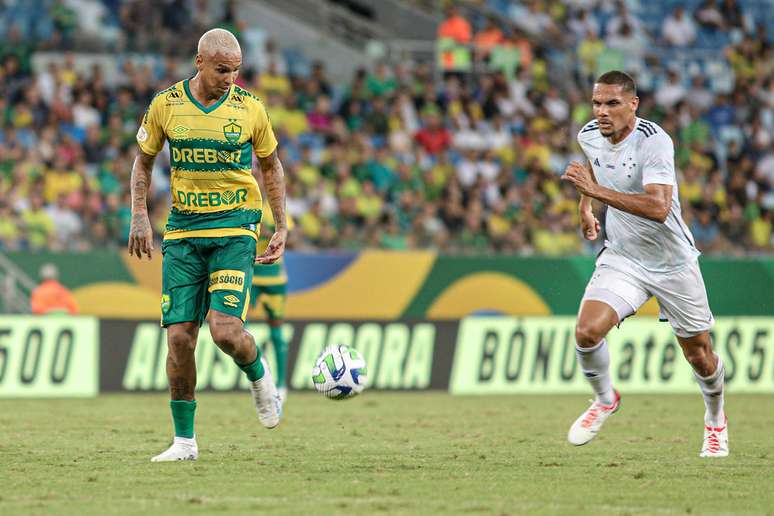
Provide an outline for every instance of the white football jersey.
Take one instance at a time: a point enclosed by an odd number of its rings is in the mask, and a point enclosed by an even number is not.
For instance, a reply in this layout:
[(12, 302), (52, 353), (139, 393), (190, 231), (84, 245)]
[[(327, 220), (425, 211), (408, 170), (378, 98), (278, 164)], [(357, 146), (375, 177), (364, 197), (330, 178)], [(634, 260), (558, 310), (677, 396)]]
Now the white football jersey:
[(682, 219), (674, 163), (674, 149), (671, 137), (655, 123), (637, 117), (635, 129), (622, 141), (614, 145), (601, 134), (596, 120), (587, 123), (578, 133), (578, 142), (591, 165), (597, 181), (601, 186), (620, 192), (630, 194), (644, 193), (644, 184), (668, 184), (673, 186), (671, 210), (665, 222), (660, 223), (608, 206), (605, 221), (606, 237), (605, 246), (624, 256), (650, 271), (661, 272), (676, 270), (694, 261), (700, 253), (696, 248), (692, 234)]

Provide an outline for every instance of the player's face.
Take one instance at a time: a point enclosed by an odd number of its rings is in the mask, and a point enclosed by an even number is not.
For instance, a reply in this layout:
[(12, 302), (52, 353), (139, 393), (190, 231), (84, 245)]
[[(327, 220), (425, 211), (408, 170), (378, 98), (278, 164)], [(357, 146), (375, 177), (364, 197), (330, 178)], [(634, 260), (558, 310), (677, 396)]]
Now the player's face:
[(197, 55), (196, 62), (199, 74), (206, 91), (213, 97), (218, 98), (225, 94), (237, 78), (241, 63), (241, 54), (237, 53), (226, 54), (218, 53), (213, 56), (205, 55)]
[(592, 97), (593, 113), (599, 124), (599, 129), (602, 135), (609, 138), (621, 133), (633, 122), (639, 100), (634, 94), (624, 92), (622, 86), (596, 83), (594, 87)]

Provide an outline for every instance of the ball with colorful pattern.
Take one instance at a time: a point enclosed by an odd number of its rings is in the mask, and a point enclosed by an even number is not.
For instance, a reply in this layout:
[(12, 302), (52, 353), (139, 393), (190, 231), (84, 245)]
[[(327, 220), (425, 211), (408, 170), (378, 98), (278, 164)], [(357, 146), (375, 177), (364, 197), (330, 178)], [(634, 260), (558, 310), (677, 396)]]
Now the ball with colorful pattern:
[(364, 359), (359, 351), (344, 345), (332, 345), (325, 348), (319, 356), (312, 371), (312, 380), (317, 391), (321, 393), (329, 399), (340, 400), (348, 399), (361, 393), (367, 385), (367, 367)]

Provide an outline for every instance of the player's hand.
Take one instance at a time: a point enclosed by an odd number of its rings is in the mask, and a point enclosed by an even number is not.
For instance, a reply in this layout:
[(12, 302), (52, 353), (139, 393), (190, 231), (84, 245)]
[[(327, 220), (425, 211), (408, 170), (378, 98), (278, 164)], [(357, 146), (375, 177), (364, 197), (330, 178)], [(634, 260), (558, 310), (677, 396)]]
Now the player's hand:
[(284, 252), (288, 234), (286, 229), (276, 230), (273, 235), (264, 253), (256, 258), (255, 263), (262, 264), (272, 264), (281, 258)]
[(592, 197), (594, 197), (593, 192), (597, 185), (596, 181), (588, 167), (585, 166), (580, 163), (573, 161), (567, 167), (561, 179), (571, 182), (579, 193)]
[(149, 260), (152, 259), (152, 252), (154, 248), (153, 243), (153, 236), (149, 218), (147, 212), (143, 212), (132, 213), (129, 235), (128, 248), (131, 255), (135, 255), (141, 260), (144, 253), (148, 255)]
[(600, 231), (600, 223), (591, 210), (586, 211), (581, 211), (580, 215), (582, 232), (585, 239), (592, 241), (596, 239)]

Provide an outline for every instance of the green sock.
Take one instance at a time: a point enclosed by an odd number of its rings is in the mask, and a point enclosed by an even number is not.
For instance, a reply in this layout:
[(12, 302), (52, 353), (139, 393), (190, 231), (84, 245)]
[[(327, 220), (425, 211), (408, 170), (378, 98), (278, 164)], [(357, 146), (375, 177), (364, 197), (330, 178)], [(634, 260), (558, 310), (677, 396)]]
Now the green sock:
[(247, 376), (250, 381), (255, 381), (261, 379), (264, 375), (264, 368), (261, 362), (261, 353), (260, 348), (256, 346), (257, 355), (255, 361), (248, 365), (236, 364), (240, 369), (245, 372)]
[(280, 387), (285, 387), (288, 349), (288, 344), (284, 338), (281, 327), (270, 327), (270, 337), (274, 347), (277, 364), (276, 378), (277, 386)]
[(197, 404), (195, 400), (190, 401), (184, 400), (171, 400), (170, 404), (175, 430), (175, 437), (194, 438), (194, 417)]

